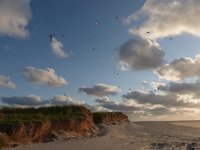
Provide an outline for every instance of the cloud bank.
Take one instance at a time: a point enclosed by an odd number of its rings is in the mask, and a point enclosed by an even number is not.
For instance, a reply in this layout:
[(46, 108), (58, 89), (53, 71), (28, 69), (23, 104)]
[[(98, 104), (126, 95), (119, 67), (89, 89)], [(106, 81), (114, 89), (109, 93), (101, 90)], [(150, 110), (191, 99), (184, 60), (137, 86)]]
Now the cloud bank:
[[(181, 99), (180, 98), (178, 95), (170, 93), (162, 94), (156, 94), (153, 92), (148, 93), (148, 92), (136, 91), (128, 92), (128, 93), (122, 96), (124, 97), (122, 98), (129, 99), (133, 100), (139, 104), (146, 104), (157, 105), (161, 105), (165, 107), (176, 107), (174, 108), (181, 107), (190, 107), (193, 105), (190, 103), (186, 102)], [(195, 106), (194, 104), (193, 106)]]
[(48, 101), (42, 101), (40, 97), (38, 96), (32, 95), (28, 95), (30, 96), (25, 96), (19, 97), (21, 96), (5, 97), (1, 97), (1, 101), (5, 104), (9, 106), (30, 107), (41, 106), (45, 106), (43, 105), (48, 104)]
[(84, 105), (84, 102), (82, 101), (78, 101), (69, 96), (61, 95), (57, 95), (50, 99), (44, 100), (42, 100), (40, 96), (32, 95), (28, 95), (30, 96), (19, 96), (5, 97), (1, 97), (0, 99), (2, 103), (6, 106), (15, 107), (33, 107), (50, 106), (56, 106), (73, 105)]

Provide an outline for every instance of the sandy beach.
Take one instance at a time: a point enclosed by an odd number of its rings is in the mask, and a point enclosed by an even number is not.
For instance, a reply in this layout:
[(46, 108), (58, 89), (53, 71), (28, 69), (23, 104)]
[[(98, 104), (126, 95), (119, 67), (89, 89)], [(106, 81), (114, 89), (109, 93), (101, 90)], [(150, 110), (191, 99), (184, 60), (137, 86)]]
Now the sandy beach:
[(118, 125), (106, 125), (101, 128), (102, 135), (94, 137), (68, 140), (52, 142), (48, 143), (41, 143), (26, 145), (21, 145), (17, 147), (13, 148), (6, 148), (2, 150), (64, 150), (122, 150), (156, 150), (160, 149), (165, 150), (193, 150), (200, 149), (200, 121), (182, 121), (180, 122), (145, 122), (125, 123)]

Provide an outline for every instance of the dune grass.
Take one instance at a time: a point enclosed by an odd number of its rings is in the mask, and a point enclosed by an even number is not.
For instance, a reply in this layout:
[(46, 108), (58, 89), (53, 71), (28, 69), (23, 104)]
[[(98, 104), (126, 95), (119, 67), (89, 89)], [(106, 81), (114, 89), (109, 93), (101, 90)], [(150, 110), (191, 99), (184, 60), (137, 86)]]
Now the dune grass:
[(31, 108), (5, 108), (1, 110), (0, 111), (0, 131), (5, 131), (12, 127), (15, 127), (20, 126), (23, 124), (28, 124), (50, 120), (63, 120), (74, 119), (74, 118), (78, 119), (84, 117), (84, 115), (83, 110), (87, 109), (83, 106), (78, 106), (72, 105), (74, 106), (57, 106), (51, 107)]

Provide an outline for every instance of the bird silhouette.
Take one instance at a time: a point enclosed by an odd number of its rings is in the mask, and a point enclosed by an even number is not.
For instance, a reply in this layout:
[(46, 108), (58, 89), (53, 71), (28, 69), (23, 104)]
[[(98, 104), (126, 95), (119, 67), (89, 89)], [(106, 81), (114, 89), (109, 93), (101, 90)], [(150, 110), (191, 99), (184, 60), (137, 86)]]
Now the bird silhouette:
[(95, 22), (94, 26), (98, 26), (99, 24), (99, 22)]
[(51, 41), (52, 43), (52, 41), (55, 36), (55, 34), (49, 34), (50, 43)]

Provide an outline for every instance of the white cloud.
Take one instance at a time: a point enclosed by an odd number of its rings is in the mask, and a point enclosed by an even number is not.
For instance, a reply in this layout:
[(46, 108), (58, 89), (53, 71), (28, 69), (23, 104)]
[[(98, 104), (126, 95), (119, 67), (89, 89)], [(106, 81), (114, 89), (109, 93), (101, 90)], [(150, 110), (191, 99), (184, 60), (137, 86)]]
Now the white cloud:
[(128, 69), (139, 70), (152, 69), (156, 68), (160, 66), (165, 62), (164, 57), (165, 54), (161, 49), (158, 43), (147, 40), (137, 36), (135, 36), (134, 39), (132, 39), (121, 45), (118, 51), (119, 63), (121, 67), (124, 70)]
[(157, 82), (151, 82), (151, 85), (153, 89), (158, 90), (166, 90), (167, 89), (167, 85), (165, 83)]
[(197, 55), (195, 59), (194, 60), (191, 58), (180, 58), (176, 59), (169, 64), (166, 64), (166, 65), (159, 68), (154, 72), (159, 76), (159, 78), (172, 81), (177, 81), (192, 77), (200, 77), (200, 55)]
[(105, 85), (107, 84), (98, 83), (100, 84), (97, 84), (92, 87), (85, 87), (79, 88), (79, 91), (87, 94), (88, 95), (99, 96), (99, 97), (111, 95), (115, 95), (119, 93), (120, 91), (118, 88), (118, 87), (110, 85)]
[(84, 102), (82, 101), (78, 101), (69, 96), (61, 95), (56, 95), (58, 96), (54, 96), (51, 100), (51, 104), (53, 105), (57, 105), (59, 106), (62, 105), (60, 106), (67, 105), (84, 105)]
[[(198, 97), (198, 96), (194, 94), (197, 94), (199, 90), (200, 89), (195, 86), (188, 91), (187, 90), (188, 85), (182, 84), (173, 86), (173, 90), (171, 86), (170, 90), (169, 85), (162, 83), (160, 83), (152, 82), (152, 86), (163, 88), (159, 90), (167, 90), (162, 93), (147, 92), (139, 91), (132, 91), (122, 96), (123, 98), (122, 100), (118, 100), (118, 101), (111, 100), (107, 97), (103, 97), (95, 99), (95, 102), (97, 102), (97, 105), (90, 107), (100, 111), (104, 109), (106, 110), (113, 111), (119, 111), (123, 112), (128, 115), (131, 119), (136, 120), (160, 120), (164, 119), (169, 120), (175, 120), (180, 118), (178, 117), (184, 118), (184, 116), (187, 116), (199, 110), (200, 104)], [(198, 87), (200, 87), (199, 84)], [(173, 118), (170, 117), (173, 116)], [(195, 95), (196, 97), (193, 96)], [(197, 116), (196, 119), (198, 118)]]
[(49, 101), (42, 101), (40, 97), (38, 96), (32, 95), (28, 95), (30, 96), (25, 96), (19, 97), (21, 96), (5, 97), (1, 97), (1, 101), (5, 104), (10, 106), (14, 106), (14, 107), (16, 106), (29, 107), (42, 106), (49, 103), (47, 102)]
[(26, 28), (31, 17), (30, 2), (30, 0), (0, 0), (0, 34), (3, 35), (15, 37), (19, 37), (23, 38), (27, 36), (28, 36), (29, 33), (27, 29)]
[(174, 93), (156, 94), (152, 92), (149, 93), (140, 91), (134, 91), (130, 92), (126, 93), (128, 94), (123, 95), (123, 98), (128, 99), (130, 99), (138, 103), (139, 104), (145, 104), (156, 105), (160, 105), (165, 107), (178, 108), (191, 107), (195, 107), (200, 106), (200, 102), (197, 106), (195, 103), (191, 102), (184, 101), (183, 99), (180, 99), (180, 96)]
[(5, 88), (16, 89), (16, 85), (11, 81), (10, 82), (10, 78), (2, 75), (0, 75), (0, 87)]
[(137, 110), (141, 109), (139, 107), (141, 106), (139, 106), (135, 103), (128, 102), (130, 101), (128, 100), (117, 101), (111, 100), (107, 97), (103, 97), (99, 98), (95, 100), (95, 101), (99, 104), (95, 106), (101, 106), (105, 109), (111, 111), (118, 111), (127, 112), (131, 111), (132, 112), (136, 110)]
[(50, 87), (61, 87), (67, 85), (67, 81), (62, 77), (57, 76), (54, 70), (55, 69), (50, 68), (44, 69), (40, 69), (32, 67), (26, 67), (23, 71), (23, 76), (25, 77), (27, 81), (34, 84), (43, 85)]
[(149, 82), (145, 80), (143, 81), (142, 82), (143, 85), (147, 85), (148, 83)]
[(109, 98), (104, 96), (105, 97), (100, 97), (96, 99), (95, 98), (95, 102), (96, 102), (100, 104), (106, 104), (111, 103), (115, 103), (115, 102), (110, 100)]
[[(176, 35), (180, 35), (182, 33), (188, 33), (196, 36), (200, 36), (200, 17), (198, 14), (200, 13), (199, 4), (200, 6), (200, 1), (198, 0), (147, 0), (143, 6), (140, 10), (131, 15), (126, 18), (125, 22), (129, 24), (134, 20), (138, 19), (142, 22), (139, 29), (134, 28), (130, 30), (130, 33), (137, 34), (138, 34), (147, 39), (155, 39), (167, 37)], [(149, 32), (151, 33), (146, 33)]]
[(15, 107), (34, 107), (51, 106), (56, 106), (73, 105), (82, 105), (86, 104), (82, 101), (78, 101), (69, 96), (61, 95), (57, 95), (50, 99), (46, 100), (42, 100), (40, 96), (30, 95), (28, 96), (21, 96), (5, 97), (1, 97), (0, 99), (2, 103), (6, 106)]
[[(180, 114), (184, 114), (184, 116), (194, 113), (199, 112), (198, 108), (200, 107), (200, 103), (191, 101), (184, 101), (177, 95), (173, 93), (163, 94), (157, 94), (138, 91), (130, 92), (123, 96), (125, 98), (117, 101), (111, 100), (107, 97), (102, 97), (95, 100), (98, 103), (95, 105), (89, 105), (81, 101), (78, 101), (73, 98), (69, 96), (63, 95), (57, 95), (52, 98), (48, 100), (43, 100), (38, 96), (33, 95), (25, 96), (1, 97), (2, 106), (7, 107), (5, 106), (16, 107), (35, 107), (50, 106), (77, 105), (83, 105), (87, 108), (94, 112), (99, 111), (120, 111), (128, 115), (129, 115), (130, 119), (137, 120), (151, 120), (162, 120), (162, 117), (169, 119), (173, 114), (174, 118), (172, 119), (178, 119), (180, 116)], [(134, 116), (136, 118), (131, 118)], [(180, 117), (184, 118), (183, 116)]]
[(196, 98), (200, 98), (200, 92), (199, 94), (200, 88), (200, 82), (197, 80), (196, 82), (188, 83), (180, 83), (172, 82), (167, 85), (167, 84), (161, 86), (160, 90), (170, 93), (176, 93), (174, 94), (184, 95), (188, 96), (191, 95), (193, 99)]
[(53, 51), (53, 53), (57, 56), (61, 58), (65, 58), (69, 57), (69, 54), (65, 53), (63, 49), (63, 43), (62, 43), (59, 41), (54, 37), (51, 39), (51, 47)]
[(112, 110), (107, 109), (100, 105), (88, 106), (90, 105), (86, 106), (87, 108), (93, 112), (111, 112)]

